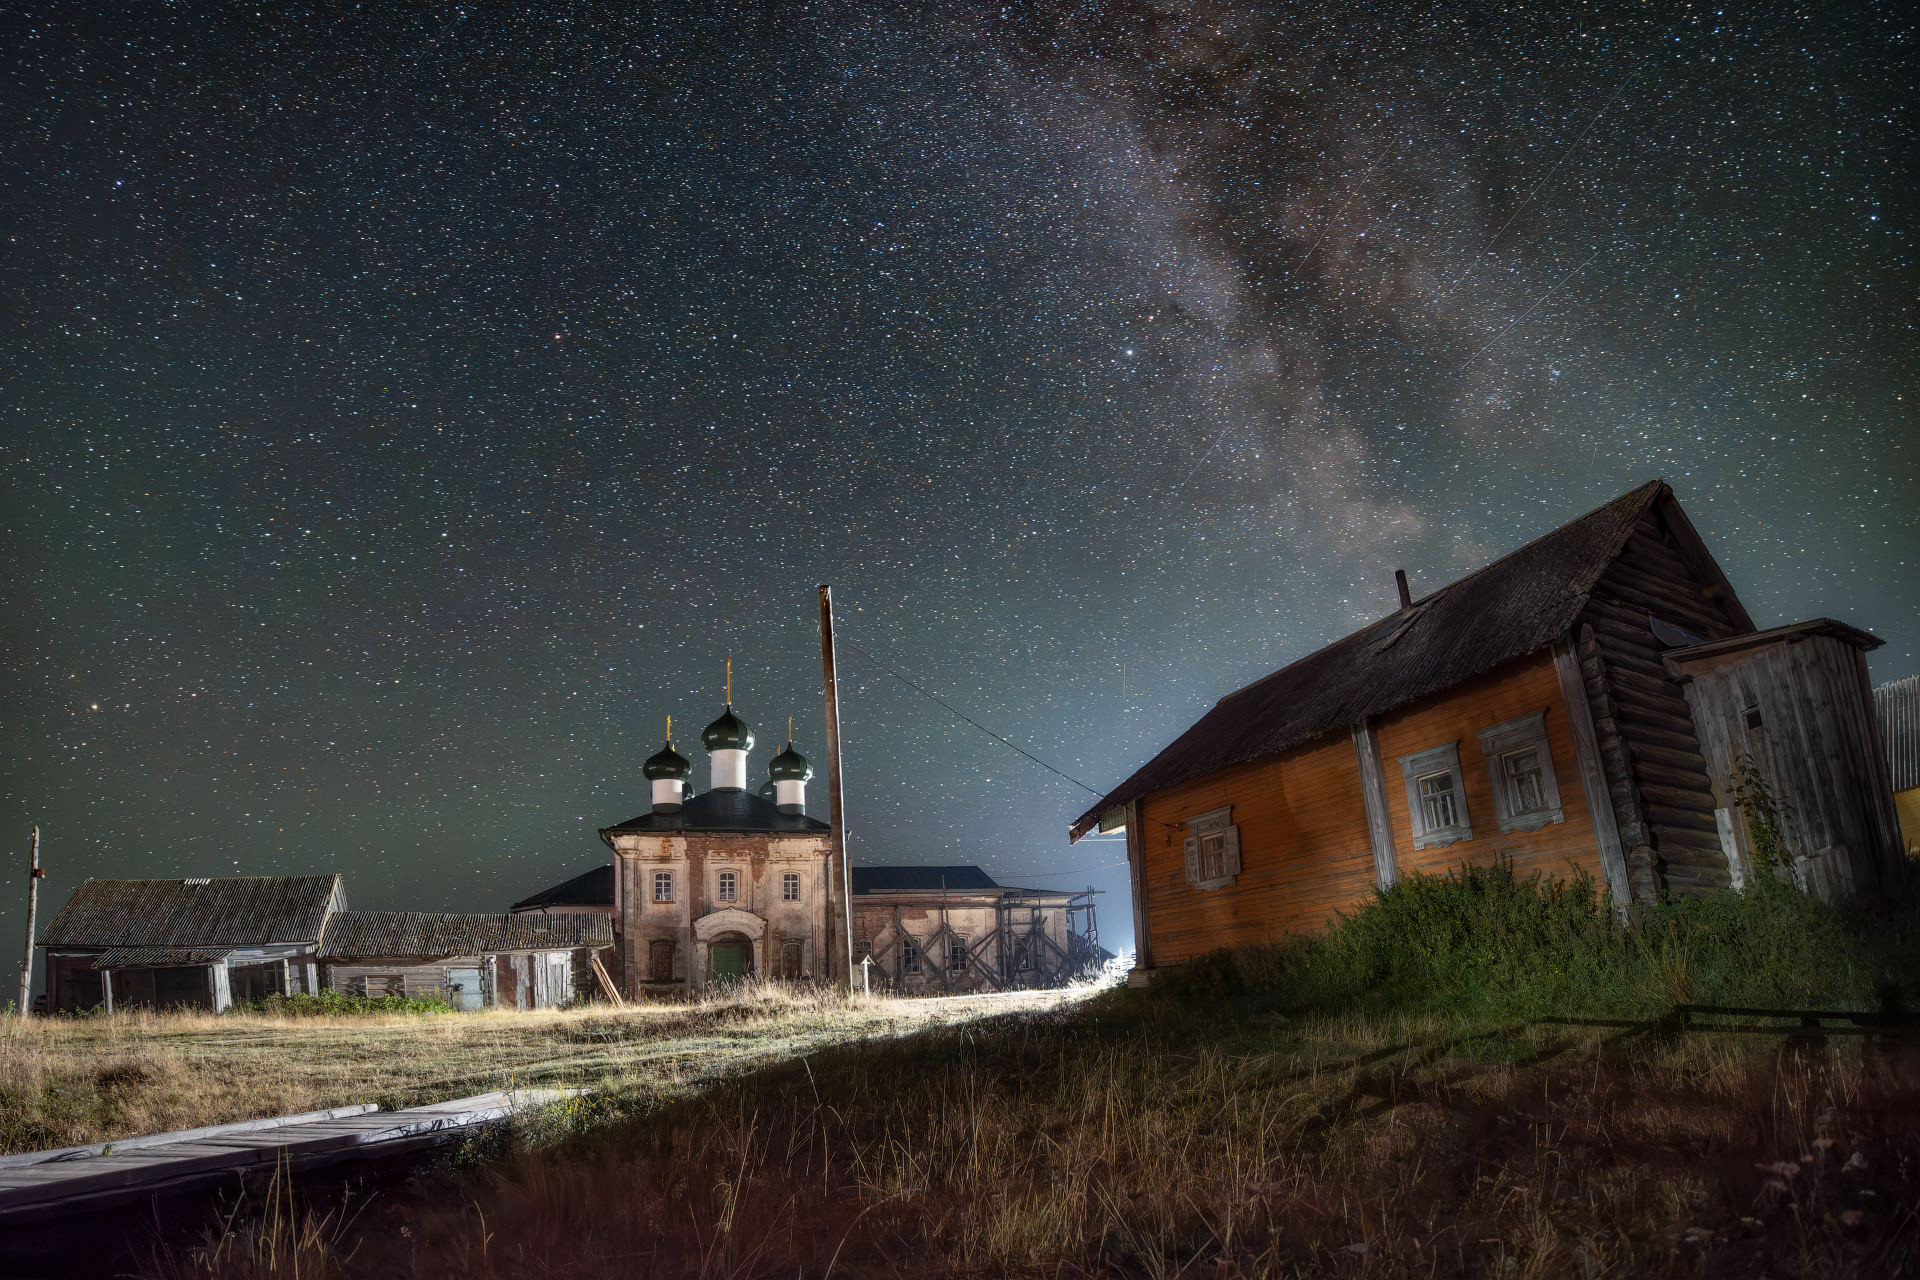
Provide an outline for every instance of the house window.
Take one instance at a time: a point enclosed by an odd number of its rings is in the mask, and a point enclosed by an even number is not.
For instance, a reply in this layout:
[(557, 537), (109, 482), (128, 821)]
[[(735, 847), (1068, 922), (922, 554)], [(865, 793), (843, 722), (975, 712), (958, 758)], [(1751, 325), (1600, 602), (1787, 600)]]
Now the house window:
[(1238, 827), (1231, 822), (1231, 805), (1188, 819), (1187, 824), (1190, 833), (1184, 842), (1186, 857), (1186, 880), (1197, 889), (1208, 890), (1230, 886), (1241, 870), (1240, 840)]
[(718, 886), (717, 901), (729, 903), (738, 901), (738, 877), (735, 871), (721, 871), (718, 875)]
[(963, 973), (967, 971), (968, 965), (968, 949), (967, 944), (963, 939), (951, 938), (948, 944), (948, 966), (950, 971), (957, 973)]
[(656, 871), (653, 876), (653, 889), (652, 900), (657, 903), (671, 903), (673, 899), (673, 876), (671, 871)]
[(800, 902), (800, 874), (796, 872), (785, 872), (782, 876), (781, 900), (787, 902)]
[(1438, 847), (1472, 838), (1471, 818), (1468, 812), (1456, 741), (1400, 758), (1415, 849)]
[(1500, 830), (1503, 834), (1518, 830), (1533, 831), (1549, 824), (1565, 821), (1545, 725), (1545, 709), (1477, 731), (1488, 768)]
[(921, 973), (921, 953), (916, 941), (910, 935), (902, 938), (902, 950), (901, 954), (903, 972), (910, 973)]

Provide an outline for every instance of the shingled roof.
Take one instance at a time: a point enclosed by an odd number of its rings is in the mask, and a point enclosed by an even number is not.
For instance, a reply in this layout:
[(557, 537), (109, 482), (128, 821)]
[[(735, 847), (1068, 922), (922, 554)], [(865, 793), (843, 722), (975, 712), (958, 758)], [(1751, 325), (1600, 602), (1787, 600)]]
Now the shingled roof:
[(56, 947), (107, 948), (148, 947), (200, 949), (314, 942), (319, 939), (330, 909), (345, 905), (340, 876), (331, 875), (152, 880), (90, 880), (81, 885), (43, 932), (41, 945)]
[(614, 870), (612, 864), (604, 864), (513, 904), (510, 909), (516, 913), (535, 910), (594, 905), (614, 906), (615, 898)]
[[(1475, 677), (1508, 660), (1549, 646), (1570, 627), (1601, 575), (1621, 551), (1638, 518), (1672, 492), (1663, 480), (1654, 480), (1398, 611), (1221, 699), (1206, 715), (1070, 826), (1070, 838), (1077, 840), (1110, 808), (1219, 769), (1268, 756)], [(1682, 515), (1671, 522), (1687, 529)]]
[(650, 812), (601, 831), (603, 839), (615, 832), (710, 833), (824, 834), (832, 830), (827, 823), (803, 814), (783, 814), (777, 805), (745, 790), (714, 789), (687, 800), (681, 809), (673, 813)]
[(433, 959), (521, 951), (545, 951), (612, 947), (612, 921), (608, 915), (583, 913), (512, 915), (353, 911), (336, 913), (329, 922), (318, 956), (328, 961), (381, 958)]

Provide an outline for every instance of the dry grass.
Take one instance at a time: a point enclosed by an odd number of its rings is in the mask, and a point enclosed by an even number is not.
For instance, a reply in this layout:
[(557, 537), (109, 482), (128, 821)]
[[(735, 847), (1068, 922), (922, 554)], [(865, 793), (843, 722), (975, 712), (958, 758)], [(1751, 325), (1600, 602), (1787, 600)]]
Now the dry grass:
[(1238, 1021), (1118, 992), (1080, 1008), (983, 1019), (881, 1044), (853, 1045), (729, 1080), (673, 1102), (630, 1098), (630, 1116), (557, 1150), (527, 1151), (477, 1178), (443, 1186), (292, 1250), (292, 1228), (235, 1250), (232, 1230), (172, 1264), (180, 1275), (306, 1275), (450, 1277), (1103, 1276), (1153, 1277), (1320, 1276), (1873, 1276), (1911, 1274), (1920, 1264), (1915, 1222), (1920, 1167), (1920, 1062), (1849, 1039), (1789, 1046), (1772, 1037), (1659, 1036), (1573, 1028), (1463, 1028), (1456, 1020), (1409, 1018)]
[(1047, 1007), (1067, 997), (1054, 993), (948, 1001), (846, 1000), (827, 992), (769, 984), (746, 987), (693, 1004), (510, 1013), (279, 1018), (267, 1015), (134, 1012), (83, 1018), (0, 1020), (0, 1150), (13, 1153), (366, 1102), (401, 1108), (507, 1087), (569, 1085), (624, 1091), (671, 1089), (720, 1071), (741, 1070), (856, 1037), (884, 1035), (973, 1015), (979, 1008), (1014, 1003)]

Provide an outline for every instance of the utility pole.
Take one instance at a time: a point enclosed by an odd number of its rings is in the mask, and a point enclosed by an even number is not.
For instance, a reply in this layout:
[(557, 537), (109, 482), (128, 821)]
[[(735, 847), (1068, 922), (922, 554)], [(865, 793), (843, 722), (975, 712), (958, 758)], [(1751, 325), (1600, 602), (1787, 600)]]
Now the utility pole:
[(19, 1004), (19, 1016), (24, 1020), (29, 1013), (36, 921), (38, 883), (45, 873), (39, 865), (40, 831), (36, 823), (32, 830), (26, 936), (25, 947), (20, 973)]
[[(830, 585), (818, 586), (823, 660), (830, 831), (829, 906), (828, 930), (832, 949), (840, 953), (837, 977), (842, 990), (850, 996), (853, 990), (853, 943), (850, 872), (847, 850), (842, 787), (841, 748), (831, 589)], [(833, 926), (833, 897), (838, 896), (841, 918), (839, 930)], [(836, 932), (842, 936), (833, 941)]]

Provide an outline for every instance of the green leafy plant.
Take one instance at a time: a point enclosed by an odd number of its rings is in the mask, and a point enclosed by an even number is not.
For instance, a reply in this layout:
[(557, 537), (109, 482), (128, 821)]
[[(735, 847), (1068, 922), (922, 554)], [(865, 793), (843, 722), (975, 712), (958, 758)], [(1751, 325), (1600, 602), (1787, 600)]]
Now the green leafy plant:
[(351, 1015), (427, 1014), (450, 1013), (454, 1011), (448, 1003), (438, 998), (412, 998), (400, 996), (363, 997), (330, 990), (313, 995), (305, 994), (286, 995), (275, 993), (256, 1000), (236, 1002), (229, 1011), (236, 1013), (270, 1014), (291, 1017), (317, 1017)]

